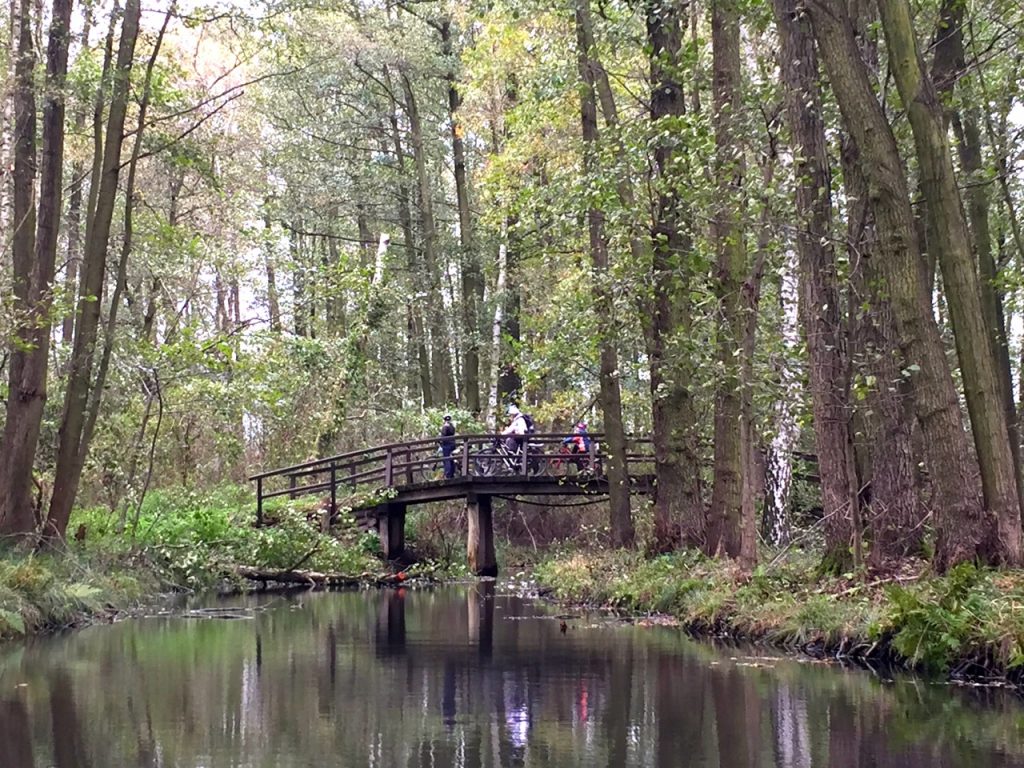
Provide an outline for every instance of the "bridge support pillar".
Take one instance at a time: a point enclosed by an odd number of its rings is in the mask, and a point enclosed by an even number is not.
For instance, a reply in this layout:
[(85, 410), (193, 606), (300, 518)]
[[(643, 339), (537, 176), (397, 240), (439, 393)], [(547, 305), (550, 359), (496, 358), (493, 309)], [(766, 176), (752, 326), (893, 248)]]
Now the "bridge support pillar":
[(387, 503), (381, 506), (378, 518), (378, 533), (382, 550), (386, 559), (391, 560), (398, 558), (404, 553), (404, 532), (406, 512), (406, 504)]
[(498, 571), (497, 567), (493, 536), (492, 507), (490, 496), (470, 494), (467, 498), (468, 535), (467, 542), (467, 558), (470, 569), (478, 576), (496, 576)]

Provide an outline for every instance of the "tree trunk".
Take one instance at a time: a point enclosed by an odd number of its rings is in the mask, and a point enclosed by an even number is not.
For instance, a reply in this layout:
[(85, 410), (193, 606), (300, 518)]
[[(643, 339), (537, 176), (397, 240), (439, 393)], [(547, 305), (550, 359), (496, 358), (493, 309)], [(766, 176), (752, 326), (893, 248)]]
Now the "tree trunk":
[(1021, 518), (1014, 461), (1010, 450), (1007, 417), (993, 349), (994, 341), (986, 325), (968, 230), (961, 203), (942, 108), (919, 51), (907, 0), (893, 0), (879, 4), (892, 69), (913, 133), (930, 230), (936, 234), (930, 248), (937, 252), (959, 360), (981, 477), (985, 506), (996, 517), (997, 533), (995, 541), (986, 542), (984, 556), (992, 562), (1016, 566), (1021, 560)]
[[(764, 194), (762, 202), (762, 211), (755, 257), (749, 273), (744, 280), (741, 289), (741, 309), (743, 317), (743, 331), (740, 360), (741, 420), (741, 512), (743, 547), (740, 558), (745, 567), (752, 569), (756, 561), (756, 499), (758, 491), (755, 468), (757, 455), (755, 431), (753, 393), (755, 385), (753, 367), (757, 336), (757, 327), (762, 283), (770, 245), (776, 229), (773, 206), (768, 194)], [(771, 123), (766, 125), (767, 145), (761, 154), (762, 172), (762, 189), (772, 190), (778, 151), (776, 138), (772, 133)]]
[[(25, 319), (16, 326), (17, 337), (11, 347), (9, 366), (9, 389), (0, 458), (0, 535), (22, 535), (31, 533), (35, 527), (31, 494), (34, 462), (46, 392), (46, 347), (40, 360), (31, 346), (49, 341), (48, 327), (40, 335), (33, 320), (45, 320), (45, 299), (35, 292), (37, 274), (34, 263), (37, 251), (35, 184), (36, 174), (36, 107), (33, 78), (34, 58), (31, 24), (31, 3), (21, 0), (12, 19), (18, 46), (13, 52), (15, 78), (13, 85), (14, 121), (13, 150), (13, 233), (12, 237), (13, 293), (17, 308)], [(46, 200), (47, 216), (59, 216), (61, 187), (59, 182), (60, 164), (53, 165), (52, 146), (43, 154), (48, 174), (58, 174), (55, 190), (51, 180), (42, 181), (57, 198)], [(47, 102), (49, 111), (63, 103), (51, 95)], [(50, 221), (55, 236), (56, 221)], [(48, 116), (51, 121), (55, 114), (51, 111)], [(37, 276), (45, 278), (45, 271)]]
[[(135, 181), (151, 94), (153, 73), (166, 30), (174, 11), (173, 3), (164, 18), (146, 67), (132, 154), (127, 167), (122, 243), (109, 310), (102, 354), (92, 386), (80, 443), (81, 460), (83, 464), (91, 444), (106, 385), (106, 379), (114, 347), (118, 316), (122, 297), (126, 289), (128, 260), (132, 250), (134, 231), (133, 222)], [(64, 531), (52, 530), (48, 525), (47, 536), (62, 536)], [(225, 313), (223, 333), (231, 331)], [(216, 278), (220, 281), (219, 271)]]
[(742, 81), (739, 14), (733, 0), (715, 0), (712, 8), (713, 84), (716, 163), (720, 194), (711, 230), (717, 256), (716, 290), (719, 316), (717, 347), (717, 359), (720, 372), (716, 383), (715, 416), (714, 476), (706, 548), (710, 554), (722, 553), (739, 560), (743, 568), (752, 567), (755, 559), (756, 531), (752, 521), (744, 518), (743, 492), (745, 459), (741, 378), (745, 320), (741, 294), (748, 267), (742, 220), (745, 166), (739, 125)]
[[(76, 160), (72, 165), (66, 228), (67, 252), (67, 259), (65, 267), (65, 299), (70, 307), (75, 305), (78, 277), (78, 270), (81, 259), (81, 232), (83, 191), (86, 169), (84, 162)], [(62, 343), (69, 346), (73, 343), (74, 321), (73, 312), (67, 311), (63, 317), (61, 337)], [(87, 117), (87, 103), (82, 101), (75, 110), (73, 128), (75, 134), (79, 134), (84, 130)], [(81, 37), (81, 48), (83, 52), (88, 50), (92, 21), (92, 7), (85, 9), (85, 17)]]
[(421, 302), (416, 298), (420, 290), (415, 281), (423, 271), (420, 266), (415, 243), (409, 188), (406, 180), (405, 151), (402, 144), (397, 112), (398, 102), (392, 102), (392, 113), (389, 118), (393, 148), (396, 159), (398, 178), (398, 216), (403, 235), (406, 254), (406, 265), (410, 282), (408, 290), (410, 297), (407, 307), (407, 323), (409, 335), (410, 365), (415, 371), (413, 378), (419, 385), (411, 388), (420, 390), (422, 407), (429, 408), (434, 405), (431, 383), (430, 362), (427, 350)]
[(961, 110), (947, 110), (947, 116), (951, 117), (958, 144), (960, 165), (967, 178), (967, 212), (975, 257), (979, 270), (981, 302), (986, 326), (996, 362), (1000, 396), (1003, 402), (1019, 502), (1024, 506), (1024, 476), (1021, 472), (1020, 435), (1013, 390), (1012, 372), (1008, 344), (1002, 291), (998, 283), (998, 271), (992, 251), (992, 240), (989, 222), (989, 187), (983, 166), (981, 134), (974, 100), (977, 95), (966, 90), (964, 76), (967, 71), (963, 37), (964, 4), (953, 0), (944, 0), (934, 44), (933, 80), (941, 98), (945, 100), (957, 84), (962, 94), (961, 103), (965, 105)]
[[(18, 329), (18, 343), (12, 353), (11, 368), (12, 377), (3, 442), (5, 459), (0, 464), (0, 488), (7, 488), (6, 500), (0, 495), (0, 530), (9, 533), (26, 533), (34, 527), (31, 502), (32, 470), (42, 422), (46, 393), (52, 297), (60, 217), (62, 208), (64, 137), (64, 82), (67, 71), (71, 16), (71, 0), (54, 0), (47, 48), (46, 83), (43, 117), (37, 229), (33, 244), (35, 257), (26, 263), (15, 259), (15, 281), (27, 280), (27, 292), (23, 294), (27, 322)], [(26, 31), (28, 8), (22, 6), (17, 85), (19, 92), (19, 146), (15, 159), (35, 165), (34, 138), (20, 136), (20, 129), (34, 132), (35, 124), (31, 77), (32, 47)], [(15, 175), (20, 183), (29, 183), (27, 209), (24, 190), (16, 190), (16, 221), (26, 228), (25, 235), (29, 235), (32, 222), (31, 171), (23, 169)], [(28, 237), (19, 246), (29, 246)], [(20, 225), (15, 237), (23, 235)]]
[(483, 302), (484, 285), (474, 239), (467, 176), (465, 144), (463, 140), (464, 131), (457, 114), (461, 104), (461, 97), (456, 86), (456, 77), (450, 20), (446, 19), (440, 26), (443, 53), (453, 62), (447, 72), (449, 115), (451, 128), (453, 165), (459, 222), (459, 232), (461, 248), (461, 280), (463, 372), (463, 401), (469, 413), (478, 414), (481, 408), (480, 389), (480, 307)]
[[(630, 506), (629, 485), (626, 463), (626, 447), (614, 330), (614, 303), (610, 286), (608, 246), (605, 231), (605, 214), (595, 200), (588, 202), (587, 218), (592, 265), (594, 305), (599, 324), (600, 378), (600, 399), (602, 408), (605, 443), (602, 447), (605, 458), (609, 485), (610, 525), (611, 539), (614, 546), (630, 546), (635, 538)], [(581, 98), (581, 119), (584, 148), (584, 173), (590, 178), (598, 172), (598, 133), (595, 79), (588, 43), (592, 38), (589, 0), (576, 0), (577, 62), (582, 85)]]
[(499, 404), (517, 402), (521, 401), (523, 394), (523, 383), (518, 368), (518, 354), (521, 338), (521, 278), (519, 270), (520, 240), (517, 233), (518, 219), (514, 216), (508, 216), (505, 227), (505, 263), (506, 277), (504, 298), (505, 308), (502, 329), (502, 337), (504, 341), (498, 373), (498, 394)]
[[(104, 131), (103, 118), (106, 107), (108, 89), (112, 81), (111, 69), (114, 58), (114, 44), (117, 27), (117, 21), (121, 12), (120, 0), (115, 0), (109, 18), (109, 22), (104, 47), (104, 53), (101, 74), (93, 101), (92, 129), (93, 155), (90, 171), (89, 191), (85, 213), (86, 227), (94, 219), (96, 210), (104, 159)], [(84, 285), (86, 278), (85, 270), (81, 269), (77, 301), (81, 302)], [(76, 303), (74, 316), (77, 320), (78, 303)]]
[(936, 562), (941, 571), (964, 560), (973, 560), (979, 553), (986, 523), (977, 494), (976, 470), (962, 425), (957, 395), (922, 274), (920, 250), (909, 199), (907, 180), (892, 131), (874, 94), (865, 65), (859, 53), (845, 4), (842, 0), (811, 0), (808, 4), (822, 59), (847, 129), (862, 152), (860, 166), (867, 179), (878, 235), (877, 262), (894, 311), (903, 357), (901, 370), (908, 373), (916, 412), (921, 424), (929, 470), (942, 504), (934, 513), (937, 535)]
[(695, 405), (691, 390), (693, 352), (685, 347), (691, 341), (692, 319), (690, 311), (691, 267), (693, 246), (691, 214), (679, 193), (679, 170), (684, 152), (670, 125), (687, 111), (681, 81), (682, 8), (665, 0), (647, 0), (645, 7), (651, 90), (651, 132), (653, 138), (656, 198), (651, 243), (654, 297), (648, 342), (650, 366), (656, 485), (654, 505), (654, 550), (669, 551), (680, 545), (703, 546), (705, 535), (705, 518), (700, 485), (700, 463), (697, 450)]
[(497, 265), (497, 274), (493, 299), (494, 309), (491, 338), (491, 379), (487, 406), (487, 425), (489, 430), (496, 431), (498, 426), (500, 394), (499, 381), (501, 366), (501, 339), (504, 322), (504, 311), (506, 300), (507, 260), (507, 233), (508, 225), (506, 220), (502, 225), (499, 239)]
[(800, 343), (798, 255), (788, 248), (785, 258), (785, 265), (780, 275), (779, 298), (782, 314), (781, 335), (785, 351), (779, 364), (779, 379), (781, 394), (774, 408), (774, 434), (766, 456), (765, 501), (762, 517), (761, 536), (768, 544), (782, 546), (789, 543), (792, 532), (790, 509), (793, 452), (799, 439), (800, 429), (793, 406), (800, 401), (802, 386), (796, 370), (797, 349)]
[(15, 111), (14, 84), (17, 78), (16, 72), (17, 56), (12, 55), (18, 50), (19, 31), (17, 21), (20, 0), (8, 0), (7, 5), (8, 14), (6, 27), (3, 31), (8, 53), (3, 83), (0, 87), (0, 233), (4, 233), (0, 238), (0, 248), (7, 250), (10, 244), (7, 239), (13, 217), (13, 173), (14, 159)]
[[(875, 572), (886, 569), (893, 559), (923, 551), (925, 510), (921, 499), (913, 437), (914, 419), (913, 398), (906, 378), (901, 371), (902, 359), (891, 302), (882, 288), (884, 282), (876, 256), (876, 232), (868, 182), (861, 169), (858, 146), (850, 136), (842, 138), (840, 151), (847, 208), (847, 244), (850, 268), (848, 323), (850, 370), (860, 377), (859, 385), (865, 392), (863, 406), (854, 410), (857, 486), (871, 543), (869, 565)], [(851, 5), (851, 15), (862, 56), (875, 74), (878, 67), (877, 43), (865, 32), (869, 18), (865, 2)], [(932, 279), (929, 272), (924, 279), (928, 285)]]
[(270, 330), (276, 333), (280, 333), (282, 328), (279, 295), (277, 286), (272, 233), (272, 225), (269, 208), (269, 200), (264, 200), (264, 241), (263, 246), (265, 267), (267, 283), (267, 294)]
[(288, 228), (289, 251), (292, 271), (292, 312), (293, 326), (295, 335), (301, 337), (306, 336), (309, 332), (307, 325), (307, 306), (309, 302), (306, 263), (302, 245), (302, 236), (299, 232), (300, 227), (294, 224)]
[[(865, 519), (871, 542), (869, 564), (873, 570), (883, 569), (894, 559), (921, 552), (924, 538), (923, 511), (918, 494), (912, 438), (913, 417), (910, 392), (901, 370), (897, 331), (890, 300), (878, 289), (882, 279), (875, 255), (876, 236), (867, 183), (860, 166), (858, 148), (848, 136), (842, 146), (841, 156), (848, 217), (847, 236), (851, 274), (851, 346), (856, 341), (858, 352), (857, 364), (867, 391), (862, 408), (858, 408), (861, 456), (858, 461), (860, 494), (865, 507)], [(865, 304), (871, 309), (866, 312), (859, 310)]]
[(94, 216), (87, 221), (85, 250), (83, 260), (83, 287), (77, 315), (74, 343), (65, 397), (65, 406), (59, 433), (56, 470), (47, 529), (50, 536), (63, 536), (76, 496), (87, 447), (82, 445), (82, 438), (101, 309), (109, 237), (121, 166), (121, 152), (128, 98), (129, 79), (139, 27), (140, 0), (127, 0), (112, 87), (101, 173)]
[(401, 79), (405, 100), (405, 110), (409, 120), (410, 134), (420, 207), (420, 223), (425, 277), (427, 282), (427, 326), (429, 330), (431, 387), (433, 403), (440, 404), (452, 402), (454, 393), (452, 363), (448, 348), (448, 340), (443, 320), (445, 309), (440, 288), (441, 275), (436, 242), (437, 233), (433, 209), (432, 191), (428, 174), (422, 123), (416, 96), (408, 76), (403, 73)]
[(779, 59), (785, 94), (785, 115), (795, 158), (797, 235), (796, 242), (800, 260), (800, 309), (808, 351), (810, 388), (825, 526), (825, 561), (838, 570), (848, 570), (852, 550), (855, 495), (848, 472), (852, 451), (849, 424), (850, 407), (845, 342), (841, 327), (840, 296), (831, 228), (832, 213), (827, 146), (819, 85), (818, 62), (809, 20), (798, 12), (796, 0), (773, 0), (774, 13), (781, 44)]

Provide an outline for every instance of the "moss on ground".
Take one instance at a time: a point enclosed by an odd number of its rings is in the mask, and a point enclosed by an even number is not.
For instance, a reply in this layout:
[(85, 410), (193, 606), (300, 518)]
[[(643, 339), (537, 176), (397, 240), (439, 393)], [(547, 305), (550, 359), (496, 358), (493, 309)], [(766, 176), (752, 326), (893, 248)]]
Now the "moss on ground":
[(854, 574), (822, 576), (815, 555), (793, 555), (782, 564), (744, 574), (729, 562), (716, 561), (691, 552), (649, 558), (633, 552), (602, 552), (594, 554), (566, 553), (542, 561), (534, 570), (538, 582), (561, 600), (610, 607), (627, 612), (657, 612), (676, 616), (684, 627), (697, 633), (725, 635), (823, 654), (886, 659), (911, 668), (958, 677), (1005, 676), (1018, 683), (1024, 678), (1024, 571), (982, 570), (965, 564), (940, 577), (930, 572), (923, 562), (905, 564), (900, 572), (876, 580), (855, 578)]

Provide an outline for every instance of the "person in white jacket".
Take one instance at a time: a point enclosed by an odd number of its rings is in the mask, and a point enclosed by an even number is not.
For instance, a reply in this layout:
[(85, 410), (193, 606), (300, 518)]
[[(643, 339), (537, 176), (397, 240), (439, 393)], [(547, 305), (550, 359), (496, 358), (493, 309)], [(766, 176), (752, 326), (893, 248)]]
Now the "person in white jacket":
[(517, 453), (521, 448), (524, 442), (524, 438), (527, 433), (528, 429), (526, 420), (520, 410), (514, 405), (510, 405), (507, 412), (510, 419), (509, 425), (502, 430), (502, 435), (507, 436), (505, 442), (506, 447), (512, 452)]

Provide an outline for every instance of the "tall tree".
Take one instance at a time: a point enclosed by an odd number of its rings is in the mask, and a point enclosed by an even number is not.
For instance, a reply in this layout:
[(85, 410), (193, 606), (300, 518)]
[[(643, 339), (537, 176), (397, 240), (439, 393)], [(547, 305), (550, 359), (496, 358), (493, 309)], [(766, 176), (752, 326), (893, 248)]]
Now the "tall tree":
[(471, 214), (464, 129), (458, 113), (461, 105), (461, 97), (457, 83), (451, 19), (446, 19), (440, 23), (443, 54), (449, 59), (446, 75), (448, 90), (448, 105), (452, 147), (452, 155), (461, 250), (462, 360), (463, 374), (462, 399), (468, 411), (475, 414), (481, 411), (480, 384), (480, 309), (484, 295), (484, 284), (480, 269), (479, 258), (473, 232), (473, 222)]
[(398, 177), (396, 203), (399, 224), (402, 232), (406, 255), (406, 265), (413, 283), (406, 307), (409, 368), (416, 372), (413, 380), (419, 385), (411, 388), (419, 393), (419, 399), (423, 406), (428, 408), (434, 405), (429, 356), (423, 319), (423, 310), (419, 287), (416, 283), (416, 277), (423, 274), (416, 246), (412, 215), (411, 196), (407, 175), (406, 160), (407, 155), (402, 139), (399, 118), (400, 102), (394, 95), (390, 77), (385, 70), (385, 77), (388, 87), (391, 108), (388, 123)]
[(847, 129), (860, 149), (860, 166), (867, 180), (878, 236), (877, 261), (896, 319), (905, 370), (909, 376), (917, 416), (921, 426), (929, 472), (942, 503), (934, 510), (937, 533), (936, 561), (941, 570), (979, 556), (986, 522), (979, 499), (976, 470), (962, 425), (957, 394), (934, 317), (921, 263), (921, 252), (910, 204), (908, 182), (893, 132), (872, 89), (868, 72), (855, 42), (851, 21), (844, 0), (812, 0), (807, 4), (821, 57)]
[(1011, 453), (1013, 457), (1019, 502), (1024, 506), (1024, 475), (1021, 471), (1020, 433), (1014, 395), (1003, 296), (999, 283), (999, 272), (993, 252), (992, 230), (990, 224), (990, 189), (983, 166), (983, 149), (975, 93), (969, 88), (964, 40), (964, 4), (955, 0), (943, 0), (935, 36), (932, 76), (938, 95), (944, 101), (945, 115), (952, 124), (956, 138), (960, 166), (966, 178), (966, 210), (974, 256), (977, 264), (982, 307), (986, 328), (993, 347), (1001, 396), (1004, 404)]
[(895, 0), (878, 4), (896, 84), (910, 120), (926, 206), (931, 249), (937, 251), (964, 384), (964, 390), (979, 464), (985, 505), (995, 516), (998, 531), (994, 541), (985, 542), (987, 559), (1010, 565), (1018, 565), (1021, 559), (1021, 518), (1014, 461), (1010, 450), (1007, 417), (994, 352), (995, 342), (986, 325), (979, 284), (950, 148), (943, 109), (923, 61), (913, 26), (909, 4), (904, 0)]
[(749, 268), (742, 220), (745, 166), (740, 123), (742, 112), (742, 69), (739, 10), (734, 0), (716, 0), (712, 5), (713, 86), (716, 176), (721, 180), (712, 225), (712, 236), (717, 254), (716, 291), (718, 303), (717, 356), (718, 375), (715, 398), (714, 480), (708, 518), (709, 526), (706, 547), (709, 553), (723, 553), (739, 560), (744, 567), (752, 567), (756, 559), (756, 531), (753, 519), (744, 514), (743, 498), (745, 451), (742, 398), (742, 346), (746, 324), (741, 291)]
[(424, 272), (427, 288), (426, 324), (429, 329), (431, 388), (434, 402), (440, 404), (454, 401), (454, 391), (452, 361), (449, 349), (449, 340), (443, 320), (446, 314), (441, 289), (441, 264), (437, 245), (438, 233), (434, 213), (433, 192), (427, 167), (427, 151), (419, 102), (409, 74), (402, 72), (401, 77), (405, 110), (409, 123), (409, 133), (417, 184), (420, 213), (420, 227)]
[[(850, 369), (859, 376), (858, 387), (866, 406), (855, 409), (852, 421), (858, 437), (855, 442), (858, 494), (864, 506), (866, 528), (871, 544), (868, 564), (877, 570), (890, 566), (893, 560), (922, 550), (924, 535), (923, 503), (917, 481), (917, 463), (912, 442), (914, 415), (908, 383), (901, 370), (901, 355), (893, 311), (876, 256), (877, 235), (867, 179), (863, 173), (855, 140), (847, 135), (842, 140), (840, 155), (846, 201), (847, 239), (850, 273), (848, 307)], [(872, 79), (878, 81), (878, 43), (867, 31), (871, 6), (867, 1), (850, 4), (850, 15), (864, 60), (868, 65)]]
[(825, 559), (842, 571), (848, 567), (853, 546), (856, 488), (850, 470), (854, 466), (850, 430), (849, 382), (840, 313), (840, 296), (832, 233), (831, 187), (823, 113), (819, 85), (818, 63), (809, 19), (798, 11), (797, 0), (773, 0), (773, 10), (780, 40), (779, 63), (785, 95), (785, 117), (795, 159), (797, 228), (796, 241), (800, 262), (799, 278), (800, 308), (809, 359), (810, 392), (814, 417), (814, 433), (819, 466), (826, 539)]
[(34, 59), (31, 18), (32, 5), (26, 0), (12, 4), (12, 25), (18, 45), (13, 52), (14, 64), (13, 102), (14, 106), (13, 168), (13, 233), (12, 238), (13, 294), (18, 303), (17, 309), (26, 318), (20, 333), (29, 337), (14, 346), (9, 364), (9, 392), (0, 464), (0, 532), (7, 534), (23, 534), (33, 531), (34, 525), (30, 496), (36, 445), (45, 391), (36, 380), (28, 389), (23, 389), (22, 381), (29, 352), (25, 349), (32, 343), (28, 314), (31, 310), (33, 267), (36, 244), (36, 205), (34, 192), (36, 175), (36, 107), (33, 77)]
[(56, 470), (46, 529), (48, 537), (63, 537), (77, 493), (88, 446), (82, 439), (85, 425), (99, 325), (111, 226), (122, 165), (121, 155), (131, 73), (139, 27), (140, 0), (127, 0), (121, 27), (121, 34), (113, 80), (102, 155), (93, 161), (101, 166), (94, 211), (87, 221), (81, 287), (76, 318), (74, 341), (65, 395), (64, 410), (59, 431)]
[[(620, 547), (632, 544), (635, 535), (630, 507), (629, 482), (626, 466), (626, 446), (614, 326), (615, 313), (609, 271), (608, 239), (605, 231), (606, 216), (598, 200), (591, 198), (588, 202), (587, 218), (595, 311), (599, 322), (600, 386), (600, 399), (605, 437), (604, 452), (606, 456), (610, 501), (610, 531), (613, 544)], [(597, 106), (595, 72), (588, 43), (593, 37), (589, 0), (577, 0), (575, 9), (578, 71), (581, 81), (580, 103), (584, 156), (584, 172), (588, 178), (596, 179), (599, 172)]]
[[(50, 314), (63, 189), (65, 87), (71, 19), (71, 0), (54, 0), (47, 48), (46, 83), (42, 121), (42, 149), (39, 168), (38, 217), (34, 212), (32, 193), (35, 159), (35, 107), (32, 78), (33, 56), (27, 3), (21, 8), (17, 92), (17, 121), (15, 212), (15, 292), (24, 304), (20, 309), (26, 314), (12, 354), (10, 387), (0, 462), (0, 515), (0, 531), (23, 534), (36, 527), (30, 499), (33, 470), (47, 390), (48, 355), (51, 323)], [(32, 223), (38, 223), (34, 238), (31, 234)]]
[(665, 0), (647, 0), (645, 11), (651, 94), (650, 118), (654, 160), (656, 198), (651, 238), (653, 297), (649, 349), (651, 376), (652, 417), (656, 478), (654, 547), (662, 552), (683, 544), (697, 547), (704, 543), (705, 521), (700, 489), (700, 466), (696, 442), (696, 413), (692, 389), (694, 351), (686, 348), (692, 333), (690, 298), (693, 276), (693, 237), (691, 216), (679, 183), (687, 165), (677, 122), (687, 111), (682, 81), (682, 7)]
[[(78, 268), (81, 257), (81, 232), (83, 193), (86, 171), (86, 164), (81, 160), (76, 159), (71, 168), (70, 190), (66, 222), (67, 257), (65, 267), (65, 289), (66, 299), (73, 302), (77, 291)], [(83, 100), (76, 106), (73, 119), (73, 130), (76, 134), (83, 132), (88, 114), (88, 102)], [(93, 11), (91, 6), (86, 8), (81, 37), (81, 51), (87, 51), (92, 24)], [(73, 342), (74, 319), (71, 312), (66, 312), (62, 324), (61, 340), (67, 346)]]

